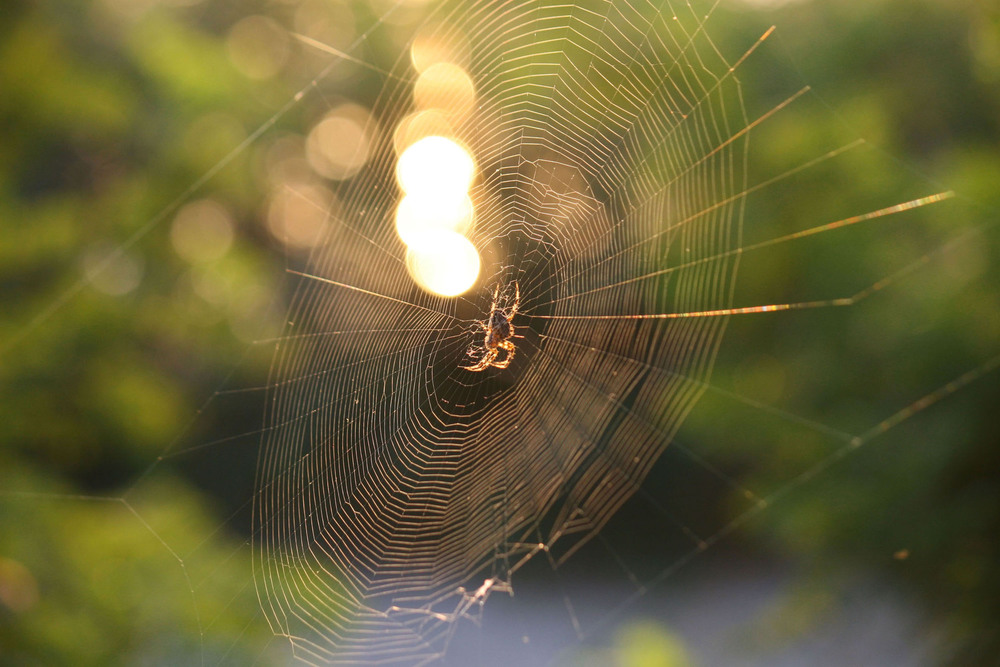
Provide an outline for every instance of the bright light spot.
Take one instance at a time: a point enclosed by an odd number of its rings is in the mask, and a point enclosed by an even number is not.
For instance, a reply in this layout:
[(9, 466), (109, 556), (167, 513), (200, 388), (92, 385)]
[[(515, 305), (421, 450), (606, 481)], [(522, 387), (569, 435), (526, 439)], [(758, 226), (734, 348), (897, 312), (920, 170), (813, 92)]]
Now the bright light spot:
[(253, 79), (264, 79), (272, 77), (278, 73), (287, 60), (290, 51), (287, 31), (274, 20), (264, 16), (256, 15), (245, 18), (234, 25), (227, 36), (226, 45), (229, 56), (234, 65), (246, 76)]
[(477, 280), (480, 269), (480, 256), (474, 245), (462, 235), (452, 231), (436, 230), (424, 234), (418, 242), (408, 247), (406, 255), (406, 265), (414, 281), (424, 290), (443, 296), (457, 296), (469, 290)]
[(139, 285), (144, 269), (141, 257), (124, 250), (118, 249), (105, 245), (100, 245), (87, 251), (82, 258), (83, 269), (86, 277), (92, 286), (103, 293), (115, 296), (119, 296), (129, 293)]
[(395, 220), (397, 233), (402, 241), (408, 245), (419, 243), (421, 237), (427, 233), (437, 230), (451, 231), (465, 235), (471, 230), (474, 216), (474, 206), (469, 197), (443, 199), (432, 197), (423, 197), (416, 195), (407, 195), (401, 199), (397, 208)]
[(474, 83), (469, 75), (459, 66), (446, 62), (439, 62), (424, 70), (414, 85), (414, 101), (418, 109), (440, 109), (450, 118), (460, 120), (473, 110), (476, 99)]
[(436, 63), (443, 62), (465, 62), (467, 54), (462, 37), (452, 28), (446, 25), (435, 23), (428, 23), (418, 31), (413, 40), (410, 51), (411, 61), (416, 71), (421, 73)]
[(398, 123), (393, 136), (394, 146), (397, 155), (402, 154), (407, 148), (421, 139), (431, 136), (453, 136), (453, 129), (449, 121), (441, 111), (434, 109), (415, 112), (405, 117)]
[(399, 158), (396, 170), (397, 179), (404, 192), (422, 197), (436, 197), (457, 199), (468, 191), (475, 174), (474, 160), (467, 150), (454, 141), (440, 136), (431, 136), (422, 139), (408, 147)]
[(228, 211), (218, 202), (206, 199), (190, 203), (179, 210), (173, 221), (170, 232), (172, 244), (177, 254), (187, 261), (193, 263), (209, 262), (220, 258), (228, 252), (234, 237), (232, 218)]
[(367, 119), (367, 112), (356, 105), (342, 105), (329, 113), (309, 134), (306, 144), (306, 156), (313, 169), (322, 176), (335, 180), (344, 180), (354, 175), (368, 160), (370, 153), (370, 143), (364, 127)]

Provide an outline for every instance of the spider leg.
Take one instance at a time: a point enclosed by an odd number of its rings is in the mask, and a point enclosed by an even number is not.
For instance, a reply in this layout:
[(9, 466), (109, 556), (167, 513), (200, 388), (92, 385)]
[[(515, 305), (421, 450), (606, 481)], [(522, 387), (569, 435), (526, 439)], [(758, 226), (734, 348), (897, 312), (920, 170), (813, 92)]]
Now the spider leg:
[(508, 340), (506, 340), (499, 343), (497, 347), (506, 351), (506, 355), (505, 358), (499, 361), (493, 361), (492, 365), (499, 369), (504, 369), (508, 367), (514, 357), (515, 351), (515, 345)]
[(497, 355), (496, 350), (487, 350), (479, 362), (472, 366), (466, 366), (460, 367), (466, 370), (477, 372), (482, 371), (492, 365)]
[[(487, 345), (488, 343), (488, 325), (483, 321), (475, 321), (472, 329), (481, 329), (487, 333)], [(467, 356), (473, 356), (477, 349), (474, 345), (467, 350)]]

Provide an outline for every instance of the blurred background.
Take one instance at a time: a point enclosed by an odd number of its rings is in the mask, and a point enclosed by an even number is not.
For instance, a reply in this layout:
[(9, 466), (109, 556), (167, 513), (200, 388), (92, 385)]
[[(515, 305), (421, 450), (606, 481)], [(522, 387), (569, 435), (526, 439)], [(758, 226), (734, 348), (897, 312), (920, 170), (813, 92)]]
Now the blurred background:
[[(290, 183), (335, 208), (337, 186), (361, 165), (309, 151), (314, 128), (334, 121), (348, 144), (363, 145), (365, 121), (385, 79), (434, 3), (380, 0), (8, 0), (0, 27), (0, 665), (288, 664), (291, 654), (259, 614), (250, 562), (249, 513), (270, 359), (286, 308), (287, 264), (302, 257), (326, 214), (287, 194)], [(752, 138), (762, 174), (821, 155), (843, 138), (864, 137), (875, 147), (863, 160), (840, 162), (812, 178), (755, 194), (746, 224), (750, 243), (946, 189), (959, 196), (876, 228), (832, 231), (747, 261), (735, 301), (746, 304), (833, 298), (853, 294), (919, 259), (922, 265), (887, 297), (846, 314), (834, 309), (730, 322), (712, 384), (677, 438), (748, 487), (781, 497), (579, 645), (524, 648), (524, 655), (576, 664), (1000, 664), (1000, 427), (995, 360), (1000, 329), (997, 214), (1000, 195), (1000, 7), (983, 0), (857, 0), (778, 2), (725, 0), (715, 12), (713, 39), (727, 55), (740, 55), (772, 22), (778, 26), (763, 58), (740, 72), (750, 108), (766, 109), (778, 92), (811, 84), (812, 102)], [(677, 490), (661, 503), (685, 523), (720, 530), (747, 508), (724, 487), (689, 488), (671, 477), (668, 455), (646, 485)], [(682, 551), (636, 539), (665, 518), (627, 506), (603, 539), (632, 571), (654, 576), (679, 562)], [(850, 434), (866, 434), (866, 445), (812, 477), (801, 473), (837, 450), (766, 404)], [(504, 645), (487, 612), (482, 628), (456, 644), (455, 663), (505, 664)], [(583, 600), (604, 583), (601, 555), (584, 556), (554, 595)], [(880, 435), (866, 431), (970, 370), (982, 375)], [(295, 32), (344, 52), (376, 22), (380, 28), (345, 60), (304, 43)], [(293, 96), (333, 61), (319, 93), (294, 104)], [(541, 615), (566, 615), (560, 597), (532, 602)], [(530, 602), (534, 574), (526, 572), (518, 594)]]

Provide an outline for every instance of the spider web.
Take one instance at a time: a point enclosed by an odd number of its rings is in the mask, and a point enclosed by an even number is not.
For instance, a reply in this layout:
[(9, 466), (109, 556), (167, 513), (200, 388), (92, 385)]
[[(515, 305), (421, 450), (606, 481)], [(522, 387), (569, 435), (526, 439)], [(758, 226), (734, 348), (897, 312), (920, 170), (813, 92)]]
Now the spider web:
[[(749, 513), (767, 502), (673, 440), (681, 423), (705, 388), (728, 317), (778, 310), (852, 304), (862, 298), (734, 307), (733, 297), (743, 245), (744, 208), (751, 193), (859, 146), (851, 143), (761, 182), (748, 183), (748, 142), (754, 129), (807, 93), (802, 88), (755, 118), (748, 115), (737, 73), (766, 35), (742, 55), (726, 58), (707, 35), (713, 6), (594, 2), (566, 6), (535, 2), (444, 5), (431, 16), (429, 39), (462, 46), (478, 96), (478, 110), (453, 130), (476, 158), (481, 174), (471, 193), (478, 214), (471, 242), (484, 253), (484, 278), (469, 296), (447, 300), (423, 293), (410, 281), (390, 220), (396, 203), (391, 130), (404, 120), (415, 78), (408, 58), (393, 70), (374, 111), (381, 130), (368, 168), (349, 185), (296, 291), (274, 367), (276, 381), (261, 458), (257, 519), (257, 581), (270, 621), (308, 659), (324, 661), (410, 661), (440, 657), (462, 616), (474, 617), (492, 591), (509, 591), (518, 569), (535, 557), (559, 569), (640, 489), (650, 469), (671, 443), (689, 474), (738, 489)], [(515, 281), (520, 288), (515, 359), (508, 369), (472, 374), (462, 368), (479, 320), (489, 317), (492, 286), (508, 292)], [(836, 222), (826, 228), (872, 219), (945, 199), (947, 192)], [(674, 529), (699, 551), (720, 534), (682, 521)]]
[[(394, 209), (391, 135), (384, 132), (366, 172), (352, 184), (308, 270), (313, 279), (298, 290), (274, 370), (283, 383), (275, 393), (261, 465), (259, 582), (273, 622), (299, 649), (321, 660), (387, 660), (439, 654), (458, 619), (507, 582), (522, 562), (543, 552), (558, 566), (592, 536), (637, 488), (700, 393), (725, 323), (725, 317), (663, 319), (646, 315), (728, 309), (735, 275), (748, 126), (737, 81), (689, 8), (594, 3), (569, 8), (540, 3), (483, 4), (440, 9), (443, 41), (463, 40), (480, 103), (478, 112), (454, 131), (476, 156), (482, 177), (471, 193), (478, 210), (473, 245), (484, 250), (483, 296), (492, 284), (520, 286), (517, 355), (509, 369), (473, 374), (462, 368), (472, 321), (491, 309), (482, 296), (450, 301), (420, 294), (408, 276), (393, 229), (385, 223)], [(397, 126), (413, 84), (404, 61), (375, 109), (381, 128)], [(308, 590), (297, 577), (310, 571)]]
[[(768, 86), (745, 91), (739, 80), (766, 81), (773, 33), (726, 35), (717, 3), (592, 1), (569, 4), (481, 1), (438, 4), (421, 24), (421, 37), (453, 45), (476, 88), (476, 110), (451, 130), (475, 157), (479, 174), (470, 193), (477, 213), (470, 239), (482, 255), (483, 269), (474, 289), (455, 299), (431, 295), (413, 284), (392, 221), (398, 199), (394, 131), (411, 111), (416, 74), (406, 53), (387, 69), (362, 54), (364, 42), (392, 29), (395, 6), (303, 90), (231, 155), (240, 155), (292, 109), (332, 109), (338, 63), (356, 63), (385, 80), (368, 124), (372, 155), (358, 175), (336, 186), (337, 206), (304, 189), (289, 192), (323, 216), (322, 230), (307, 259), (287, 255), (289, 295), (284, 331), (247, 351), (274, 350), (267, 386), (230, 388), (227, 379), (205, 404), (225, 415), (228, 403), (263, 394), (265, 423), (221, 440), (198, 442), (198, 416), (121, 497), (65, 497), (75, 503), (106, 502), (149, 531), (192, 598), (203, 663), (240, 662), (238, 644), (255, 642), (262, 621), (254, 612), (225, 647), (205, 639), (231, 608), (254, 603), (279, 641), (250, 651), (258, 661), (281, 661), (286, 640), (299, 660), (314, 664), (370, 662), (408, 664), (446, 660), (464, 631), (480, 622), (489, 633), (489, 609), (531, 594), (520, 582), (538, 583), (538, 570), (565, 582), (585, 579), (587, 567), (614, 573), (615, 589), (590, 609), (578, 591), (563, 591), (567, 621), (576, 639), (586, 639), (714, 544), (864, 445), (996, 369), (995, 349), (981, 352), (972, 365), (948, 367), (934, 386), (899, 393), (897, 412), (837, 412), (831, 401), (776, 404), (727, 387), (748, 355), (739, 340), (761, 340), (760, 327), (778, 329), (774, 350), (796, 347), (800, 320), (830, 319), (831, 339), (862, 331), (853, 316), (872, 298), (926, 276), (942, 256), (982, 231), (938, 235), (876, 270), (821, 266), (839, 279), (769, 291), (768, 264), (802, 256), (839, 234), (868, 235), (870, 225), (925, 222), (954, 195), (912, 177), (851, 196), (830, 195), (830, 177), (847, 165), (890, 162), (859, 140), (835, 130), (800, 149), (775, 150), (775, 126), (814, 112), (836, 119), (806, 87)], [(156, 478), (169, 459), (195, 469), (216, 458), (236, 469), (257, 455), (254, 495), (222, 523), (191, 518), (182, 530), (144, 510), (144, 499), (165, 493)], [(495, 287), (509, 305), (515, 281), (519, 289), (514, 360), (508, 368), (469, 372), (470, 350), (477, 358)], [(718, 452), (727, 445), (747, 459), (766, 458), (778, 438), (801, 443), (797, 460), (756, 464), (770, 474), (750, 485)], [(653, 557), (630, 559), (616, 515), (634, 505), (651, 517)], [(804, 215), (775, 205), (791, 187), (814, 192), (816, 205)], [(248, 522), (248, 538), (232, 552), (215, 550), (218, 532)], [(226, 563), (249, 556), (254, 573), (236, 582), (214, 579)], [(734, 425), (707, 425), (695, 407), (720, 402)], [(56, 300), (15, 342), (72, 300), (83, 283)], [(706, 497), (727, 498), (725, 513), (701, 513), (691, 507)], [(228, 156), (180, 197), (184, 202), (230, 162)], [(829, 393), (865, 397), (865, 391), (829, 388)], [(905, 361), (886, 352), (885, 366), (900, 368)], [(531, 661), (549, 658), (528, 646)], [(161, 224), (155, 217), (138, 234)]]

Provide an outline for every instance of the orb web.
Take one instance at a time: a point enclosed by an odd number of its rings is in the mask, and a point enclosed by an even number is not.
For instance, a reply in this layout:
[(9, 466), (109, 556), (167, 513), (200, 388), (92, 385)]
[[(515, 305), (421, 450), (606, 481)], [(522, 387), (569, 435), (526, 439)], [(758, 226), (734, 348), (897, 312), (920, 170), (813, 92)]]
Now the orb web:
[[(461, 46), (477, 96), (477, 108), (451, 129), (474, 156), (480, 172), (470, 192), (477, 216), (469, 238), (484, 257), (480, 280), (467, 295), (450, 300), (424, 292), (411, 281), (392, 221), (399, 194), (394, 178), (393, 131), (411, 111), (415, 74), (408, 59), (398, 62), (375, 108), (373, 159), (342, 191), (342, 206), (328, 218), (323, 239), (302, 272), (274, 364), (275, 383), (259, 466), (257, 584), (265, 611), (277, 632), (290, 638), (300, 656), (316, 661), (409, 661), (441, 655), (460, 617), (472, 615), (494, 590), (509, 590), (518, 567), (541, 554), (558, 566), (591, 538), (638, 488), (704, 387), (727, 317), (672, 317), (668, 314), (722, 313), (730, 307), (737, 266), (749, 126), (734, 66), (716, 48), (705, 32), (706, 15), (683, 3), (593, 2), (556, 6), (540, 2), (443, 4), (427, 23), (436, 27), (423, 37)], [(510, 298), (515, 282), (521, 295), (514, 318), (516, 355), (508, 369), (466, 370), (497, 289)]]

